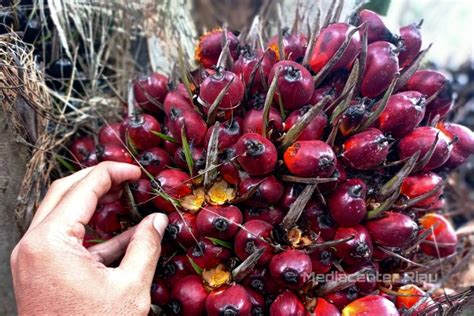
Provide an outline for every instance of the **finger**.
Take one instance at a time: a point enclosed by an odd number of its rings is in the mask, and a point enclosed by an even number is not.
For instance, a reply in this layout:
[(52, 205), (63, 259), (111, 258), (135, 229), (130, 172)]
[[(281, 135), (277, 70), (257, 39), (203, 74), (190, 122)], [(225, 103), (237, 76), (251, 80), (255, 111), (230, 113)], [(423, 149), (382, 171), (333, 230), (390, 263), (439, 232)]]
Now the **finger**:
[(137, 180), (140, 176), (141, 172), (139, 167), (130, 164), (114, 162), (102, 162), (93, 168), (87, 175), (77, 182), (65, 193), (63, 197), (56, 206), (50, 213), (47, 218), (56, 224), (69, 225), (80, 223), (84, 225), (88, 223), (96, 208), (98, 201), (102, 197), (109, 191), (111, 187), (129, 180)]
[(161, 251), (161, 242), (165, 229), (168, 224), (168, 217), (164, 214), (158, 213), (147, 216), (137, 227), (134, 234), (131, 238), (125, 254), (120, 265), (119, 269), (126, 271), (128, 275), (132, 275), (138, 280), (145, 282), (145, 286), (151, 286), (156, 267)]
[(135, 226), (120, 234), (121, 235), (116, 236), (111, 239), (99, 244), (92, 246), (87, 249), (96, 261), (100, 262), (107, 266), (112, 263), (119, 259), (124, 253), (129, 243), (131, 236), (134, 234), (136, 226)]
[(92, 169), (94, 167), (88, 167), (90, 168), (83, 169), (71, 175), (57, 180), (52, 183), (46, 195), (37, 210), (33, 218), (28, 230), (31, 230), (44, 220), (46, 217), (62, 198), (67, 191), (78, 181), (85, 177)]

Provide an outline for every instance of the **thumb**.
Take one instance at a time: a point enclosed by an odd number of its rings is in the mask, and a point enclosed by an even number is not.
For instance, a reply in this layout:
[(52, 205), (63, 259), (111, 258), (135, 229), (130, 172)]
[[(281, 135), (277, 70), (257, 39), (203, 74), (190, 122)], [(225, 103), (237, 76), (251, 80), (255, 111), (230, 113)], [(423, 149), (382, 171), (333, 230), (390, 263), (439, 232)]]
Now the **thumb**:
[(120, 265), (120, 269), (125, 270), (128, 275), (132, 275), (136, 279), (151, 285), (153, 277), (155, 273), (156, 266), (161, 252), (161, 241), (168, 223), (168, 218), (165, 214), (159, 213), (148, 215), (137, 227), (131, 238), (123, 258)]

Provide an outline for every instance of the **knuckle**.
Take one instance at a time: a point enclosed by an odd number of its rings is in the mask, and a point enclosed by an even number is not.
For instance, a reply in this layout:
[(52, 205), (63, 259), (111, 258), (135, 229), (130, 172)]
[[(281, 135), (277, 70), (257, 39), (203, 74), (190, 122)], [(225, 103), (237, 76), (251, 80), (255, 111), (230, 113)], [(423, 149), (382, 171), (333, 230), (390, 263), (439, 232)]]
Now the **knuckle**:
[(20, 241), (16, 247), (16, 254), (17, 254), (15, 259), (16, 261), (18, 257), (34, 257), (38, 252), (38, 245), (37, 245), (29, 238), (25, 238)]

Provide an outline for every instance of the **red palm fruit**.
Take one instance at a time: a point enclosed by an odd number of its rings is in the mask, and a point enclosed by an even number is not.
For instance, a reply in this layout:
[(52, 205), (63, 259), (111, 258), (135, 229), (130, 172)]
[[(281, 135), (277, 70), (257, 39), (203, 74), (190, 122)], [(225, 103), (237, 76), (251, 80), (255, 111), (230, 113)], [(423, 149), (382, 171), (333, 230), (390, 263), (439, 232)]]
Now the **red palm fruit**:
[(152, 132), (160, 132), (161, 128), (160, 124), (153, 116), (146, 114), (137, 114), (128, 117), (123, 121), (120, 130), (122, 139), (126, 142), (128, 146), (132, 146), (139, 151), (148, 149), (153, 147), (157, 147), (161, 143), (161, 138)]
[(241, 180), (240, 172), (238, 166), (237, 168), (236, 163), (232, 160), (236, 155), (235, 145), (225, 149), (219, 156), (220, 162), (221, 162), (218, 168), (219, 173), (226, 182), (232, 185), (237, 185)]
[(321, 192), (324, 193), (330, 192), (336, 189), (338, 185), (344, 182), (347, 178), (347, 173), (344, 166), (340, 161), (341, 160), (337, 160), (336, 164), (336, 168), (334, 172), (330, 177), (332, 178), (336, 178), (338, 180), (320, 184), (319, 183), (318, 187)]
[[(141, 152), (137, 157), (139, 165), (143, 167), (149, 173), (154, 177), (166, 167), (171, 165), (171, 159), (168, 153), (161, 148), (155, 147), (154, 148), (150, 148)], [(142, 177), (148, 178), (148, 174), (142, 173)]]
[(459, 124), (443, 122), (437, 123), (437, 128), (441, 130), (445, 134), (454, 141), (453, 148), (451, 154), (449, 158), (443, 166), (450, 168), (455, 168), (461, 165), (468, 159), (470, 155), (474, 154), (474, 133), (467, 127)]
[(330, 303), (326, 300), (322, 298), (317, 298), (316, 304), (311, 314), (311, 315), (315, 315), (336, 316), (340, 316), (340, 313), (336, 306)]
[[(329, 61), (335, 54), (337, 50), (341, 47), (347, 36), (355, 27), (345, 23), (334, 23), (321, 30), (321, 31), (316, 40), (313, 53), (309, 63), (311, 68), (315, 72), (319, 72)], [(348, 46), (341, 58), (332, 68), (332, 72), (343, 69), (350, 69), (354, 61), (358, 55), (361, 49), (360, 36), (357, 31), (352, 37)]]
[[(166, 194), (172, 198), (176, 199), (180, 199), (192, 193), (192, 183), (190, 178), (188, 174), (182, 171), (174, 169), (165, 169), (158, 174), (152, 182), (152, 186), (154, 189), (160, 190), (157, 186), (155, 189), (154, 184), (156, 182), (163, 191)], [(161, 196), (156, 196), (153, 200), (153, 204), (159, 210), (168, 213), (175, 211), (175, 209), (172, 203)]]
[(93, 215), (91, 219), (89, 224), (100, 234), (111, 234), (115, 233), (119, 231), (123, 228), (121, 223), (121, 219), (127, 216), (128, 212), (120, 202), (118, 201), (112, 203), (101, 205), (96, 211)]
[(286, 166), (291, 174), (302, 177), (330, 177), (336, 169), (336, 157), (331, 147), (323, 141), (315, 140), (309, 141), (297, 141), (286, 150), (283, 157)]
[(179, 142), (177, 141), (181, 138), (174, 135), (172, 134), (168, 127), (169, 123), (169, 121), (168, 117), (164, 117), (164, 124), (162, 127), (162, 133), (167, 136), (171, 137), (174, 141), (170, 140), (163, 140), (161, 148), (162, 147), (170, 156), (174, 155), (174, 153), (180, 146)]
[[(365, 264), (356, 266), (349, 266), (344, 270), (349, 274), (353, 274), (359, 272), (363, 274), (359, 277), (357, 277), (357, 281), (355, 282), (355, 286), (358, 292), (364, 295), (368, 295), (374, 292), (377, 288), (377, 276), (379, 272), (379, 265), (375, 262), (371, 261)], [(364, 270), (365, 272), (360, 271)]]
[(312, 270), (312, 265), (311, 258), (305, 253), (298, 250), (290, 249), (274, 255), (270, 262), (269, 267), (271, 275), (281, 286), (291, 289), (298, 289), (304, 285), (308, 279)]
[[(238, 141), (243, 132), (243, 125), (241, 117), (235, 117), (231, 119), (224, 122), (219, 125), (217, 133), (218, 135), (218, 148), (220, 151), (232, 146)], [(207, 131), (205, 141), (205, 148), (207, 148), (213, 131), (215, 127), (211, 125)]]
[(359, 294), (357, 289), (354, 285), (350, 287), (339, 291), (335, 291), (326, 295), (324, 298), (325, 299), (332, 304), (339, 310), (341, 310), (346, 306), (359, 297)]
[(142, 206), (148, 204), (153, 199), (154, 195), (153, 190), (151, 186), (151, 182), (147, 179), (139, 179), (138, 181), (130, 183), (130, 188), (132, 192), (134, 199), (135, 202), (137, 206)]
[(336, 89), (330, 85), (326, 85), (328, 86), (319, 87), (314, 90), (311, 98), (308, 102), (309, 105), (315, 105), (321, 101), (325, 96), (330, 96), (329, 105), (335, 99), (336, 95)]
[(367, 229), (361, 225), (356, 225), (352, 227), (341, 227), (337, 229), (334, 239), (336, 240), (354, 236), (354, 238), (345, 242), (339, 244), (335, 246), (336, 251), (335, 255), (347, 265), (354, 265), (366, 263), (371, 259), (373, 251), (373, 246)]
[(321, 274), (329, 272), (331, 270), (334, 258), (334, 256), (333, 251), (329, 248), (324, 248), (320, 249), (316, 249), (312, 252), (309, 255), (311, 259), (312, 265), (312, 272), (316, 273), (317, 274)]
[(229, 42), (229, 47), (230, 55), (234, 61), (238, 56), (238, 50), (239, 40), (232, 32), (228, 31), (224, 34), (224, 30), (218, 28), (213, 30), (206, 33), (200, 37), (199, 42), (196, 48), (195, 53), (195, 58), (197, 62), (201, 64), (206, 68), (211, 68), (217, 64), (219, 57), (225, 44), (225, 37)]
[[(264, 90), (267, 84), (267, 79), (272, 67), (276, 61), (276, 57), (274, 52), (270, 50), (264, 52), (260, 49), (256, 49), (255, 51), (250, 51), (250, 49), (246, 49), (239, 57), (233, 65), (232, 71), (239, 76), (246, 87), (251, 93)], [(257, 65), (261, 59), (260, 65), (257, 69)]]
[[(281, 287), (277, 282), (271, 275), (269, 271), (266, 275), (266, 277), (264, 293), (267, 294), (271, 295), (272, 298), (275, 298), (275, 296), (281, 293)], [(270, 302), (267, 298), (267, 306)]]
[(243, 213), (244, 221), (247, 222), (253, 220), (260, 220), (268, 223), (272, 225), (277, 225), (281, 222), (285, 215), (283, 211), (277, 207), (271, 206), (269, 207), (254, 207), (246, 208)]
[(293, 61), (284, 60), (275, 64), (271, 70), (268, 80), (268, 84), (270, 85), (277, 69), (281, 69), (277, 81), (277, 90), (274, 99), (277, 104), (279, 103), (279, 95), (286, 110), (294, 110), (306, 105), (311, 98), (314, 90), (314, 82), (309, 71), (301, 65)]
[(451, 84), (444, 74), (433, 70), (417, 70), (405, 85), (404, 90), (412, 90), (420, 92), (427, 98), (429, 98), (441, 89), (437, 97), (426, 105), (425, 119), (431, 120), (437, 116), (435, 115), (440, 115), (440, 118), (444, 118), (451, 109), (453, 105), (453, 96)]
[(82, 168), (89, 167), (97, 165), (99, 162), (99, 158), (97, 155), (97, 151), (93, 151), (95, 152), (91, 152), (83, 162), (82, 160), (81, 167)]
[(166, 306), (169, 303), (170, 299), (170, 292), (164, 280), (160, 279), (154, 279), (154, 280), (151, 287), (150, 293), (151, 299), (151, 303), (162, 307)]
[[(409, 309), (415, 305), (418, 301), (426, 296), (425, 292), (417, 286), (413, 284), (409, 284), (400, 287), (397, 292), (400, 296), (396, 296), (396, 302), (395, 300), (396, 307), (400, 310), (404, 311)], [(416, 316), (420, 314), (426, 308), (434, 303), (432, 299), (428, 298), (425, 302), (419, 305), (414, 311), (412, 315)]]
[(166, 96), (164, 103), (164, 112), (168, 117), (172, 108), (176, 108), (184, 110), (192, 110), (194, 109), (192, 101), (189, 98), (188, 92), (183, 84), (179, 84), (175, 90), (171, 90)]
[(390, 256), (390, 255), (381, 249), (379, 246), (375, 245), (374, 248), (374, 252), (372, 255), (372, 259), (377, 261), (381, 261), (386, 259), (391, 257)]
[(206, 301), (208, 294), (203, 284), (201, 277), (196, 275), (190, 275), (185, 277), (179, 282), (174, 285), (171, 292), (170, 302), (168, 308), (168, 312), (172, 315), (202, 315), (205, 311)]
[(239, 193), (242, 197), (257, 186), (252, 196), (244, 202), (247, 205), (253, 207), (265, 207), (276, 204), (280, 199), (283, 194), (284, 187), (282, 183), (276, 179), (273, 175), (263, 178), (254, 178), (250, 177), (242, 180), (239, 185)]
[(377, 295), (369, 295), (358, 299), (354, 301), (345, 307), (342, 311), (342, 316), (367, 315), (375, 315), (394, 316), (398, 316), (400, 315), (395, 306), (391, 301), (381, 296)]
[(245, 260), (249, 256), (257, 250), (263, 248), (265, 249), (257, 264), (259, 265), (263, 265), (269, 262), (273, 255), (273, 249), (270, 243), (261, 239), (269, 239), (273, 226), (270, 224), (260, 220), (253, 220), (245, 223), (244, 228), (239, 231), (236, 236), (234, 242), (234, 250), (236, 254), (241, 260)]
[(430, 256), (437, 257), (446, 257), (456, 252), (457, 236), (453, 227), (447, 219), (441, 215), (433, 213), (425, 215), (419, 219), (420, 224), (424, 230), (429, 229), (433, 226), (433, 233), (429, 234), (420, 245), (422, 252)]
[[(341, 95), (349, 77), (350, 72), (348, 71), (351, 69), (345, 70), (347, 69), (343, 69), (333, 72), (331, 72), (323, 82), (324, 85), (332, 87), (334, 98), (331, 100), (334, 101), (335, 97), (336, 97)], [(326, 112), (328, 115), (333, 113), (334, 107), (333, 105), (333, 107), (329, 109)]]
[[(284, 55), (285, 59), (288, 59), (294, 61), (301, 61), (305, 54), (307, 46), (307, 38), (302, 34), (294, 34), (290, 33), (288, 29), (284, 27), (283, 32), (282, 40)], [(277, 60), (280, 56), (279, 52), (278, 35), (276, 35), (271, 38), (267, 44), (270, 50), (275, 53)]]
[(180, 144), (182, 140), (181, 137), (181, 132), (184, 128), (184, 133), (186, 137), (188, 142), (198, 146), (203, 145), (207, 129), (207, 125), (199, 113), (194, 110), (186, 110), (172, 107), (170, 111), (169, 118), (169, 122), (168, 126), (171, 133)]
[(361, 222), (365, 218), (367, 211), (365, 199), (366, 198), (367, 188), (363, 180), (356, 178), (348, 180), (340, 185), (336, 190), (331, 193), (327, 199), (327, 203), (330, 215), (338, 225), (345, 227), (353, 226)]
[(248, 288), (246, 288), (248, 294), (251, 302), (252, 307), (251, 308), (251, 315), (254, 316), (261, 316), (265, 315), (265, 297), (260, 293)]
[(388, 155), (389, 151), (389, 144), (387, 139), (381, 131), (375, 128), (369, 128), (366, 130), (356, 134), (347, 139), (343, 144), (342, 159), (344, 163), (354, 169), (361, 170), (369, 170), (378, 166), (384, 162)]
[(195, 273), (190, 266), (189, 268), (189, 259), (184, 255), (176, 255), (167, 260), (164, 264), (160, 265), (160, 262), (157, 269), (158, 273), (163, 276), (164, 280), (166, 280), (171, 286), (180, 282), (184, 277)]
[[(167, 141), (169, 140), (164, 140), (162, 146), (163, 149), (169, 154), (174, 156), (174, 153), (180, 148), (180, 144), (176, 143), (178, 142)], [(170, 136), (169, 134), (168, 136)]]
[(347, 136), (354, 132), (367, 118), (366, 104), (365, 100), (357, 101), (353, 100), (350, 105), (344, 112), (341, 117), (339, 128), (340, 131), (343, 136)]
[(366, 64), (361, 86), (361, 94), (366, 97), (375, 98), (384, 92), (389, 86), (399, 69), (398, 57), (397, 55), (396, 48), (393, 44), (383, 41), (379, 41), (373, 43), (368, 46)]
[(398, 144), (398, 152), (401, 159), (409, 158), (418, 151), (420, 151), (420, 160), (428, 153), (435, 142), (436, 142), (434, 151), (431, 157), (422, 170), (427, 171), (435, 169), (443, 165), (449, 158), (453, 147), (449, 138), (441, 131), (436, 128), (428, 126), (423, 126), (415, 129), (400, 140)]
[(271, 141), (256, 133), (246, 133), (241, 136), (236, 145), (236, 150), (237, 160), (241, 167), (251, 176), (263, 176), (273, 171), (277, 161), (277, 152), (274, 145)]
[(231, 206), (208, 206), (200, 211), (197, 216), (197, 229), (203, 236), (217, 238), (223, 240), (228, 240), (234, 237), (240, 229), (238, 225), (242, 224), (243, 218), (241, 211), (235, 206), (229, 205)]
[[(321, 112), (309, 122), (309, 123), (302, 131), (298, 137), (297, 140), (301, 141), (306, 140), (318, 140), (322, 137), (328, 122), (327, 117), (323, 112)], [(284, 131), (286, 132), (297, 123), (301, 120), (311, 107), (312, 106), (308, 105), (301, 108), (290, 113), (285, 122)]]
[(378, 127), (383, 133), (388, 134), (397, 139), (398, 139), (412, 131), (421, 123), (425, 114), (425, 99), (423, 95), (416, 91), (407, 91), (395, 94), (389, 97), (386, 107), (378, 119)]
[(98, 140), (100, 144), (110, 144), (123, 145), (123, 143), (121, 139), (120, 132), (121, 123), (112, 123), (110, 124), (106, 124), (102, 126), (99, 130), (98, 135)]
[(69, 147), (70, 152), (74, 159), (79, 162), (82, 161), (86, 160), (87, 156), (89, 156), (90, 153), (95, 151), (95, 142), (93, 138), (88, 136), (81, 136), (83, 137), (78, 137), (74, 139), (71, 143)]
[[(401, 194), (402, 194), (409, 199), (413, 199), (432, 191), (443, 182), (443, 179), (438, 175), (432, 172), (421, 172), (416, 174), (406, 177), (402, 183), (401, 188)], [(419, 207), (427, 207), (436, 202), (444, 191), (441, 186), (437, 192), (433, 195), (422, 200), (412, 206)]]
[(300, 223), (307, 227), (315, 233), (319, 233), (321, 237), (325, 240), (331, 240), (333, 239), (337, 229), (336, 224), (329, 214), (326, 208), (319, 202), (313, 199), (311, 199), (306, 205), (301, 218)]
[(292, 292), (288, 291), (284, 291), (284, 292), (277, 296), (270, 306), (270, 316), (286, 316), (290, 315), (295, 316), (306, 316), (306, 310), (304, 306), (297, 296)]
[(435, 211), (445, 211), (447, 208), (447, 203), (445, 198), (444, 197), (440, 197), (440, 198), (436, 200), (433, 204), (431, 204), (429, 209)]
[(385, 41), (397, 44), (399, 37), (391, 32), (385, 24), (381, 17), (376, 13), (370, 10), (365, 9), (361, 10), (357, 19), (357, 25), (360, 25), (366, 22), (368, 35), (367, 39), (369, 44), (378, 41)]
[[(198, 68), (190, 71), (190, 75), (191, 75), (194, 81), (197, 85), (201, 84), (204, 79), (208, 76), (209, 76), (211, 71), (214, 71), (214, 69), (206, 69), (202, 67), (200, 67)], [(194, 88), (192, 85), (191, 88)]]
[(164, 102), (166, 94), (168, 93), (168, 78), (162, 74), (154, 72), (147, 76), (142, 75), (137, 78), (133, 83), (133, 88), (135, 99), (139, 106), (141, 108), (145, 111), (151, 113), (160, 113), (161, 111), (158, 106), (158, 104), (162, 104)]
[(205, 103), (204, 107), (205, 107), (204, 111), (207, 112), (209, 108), (223, 89), (229, 84), (228, 92), (225, 94), (218, 106), (218, 109), (223, 110), (230, 110), (235, 109), (239, 106), (244, 94), (244, 85), (238, 76), (232, 72), (224, 70), (218, 71), (214, 74), (208, 77), (201, 83), (199, 91), (199, 98)]
[[(206, 151), (204, 148), (191, 145), (190, 148), (191, 157), (193, 162), (193, 172), (197, 173), (196, 172), (200, 170), (205, 168), (206, 160)], [(184, 170), (188, 170), (188, 165), (186, 160), (186, 156), (183, 147), (180, 147), (175, 151), (173, 159), (177, 167)]]
[(74, 159), (75, 163), (78, 167), (88, 167), (94, 165), (98, 163), (98, 159), (97, 159), (95, 142), (93, 138), (87, 136), (83, 136), (74, 139), (69, 147), (69, 150), (73, 159)]
[(243, 279), (241, 283), (249, 289), (256, 291), (259, 293), (263, 293), (265, 292), (265, 288), (266, 282), (269, 277), (269, 273), (267, 267), (257, 266)]
[(96, 154), (99, 161), (112, 161), (133, 164), (134, 160), (127, 150), (121, 145), (108, 144), (104, 145), (96, 145)]
[[(263, 120), (264, 113), (263, 109), (252, 109), (245, 114), (243, 121), (243, 133), (255, 133), (262, 134)], [(283, 129), (283, 124), (281, 116), (280, 111), (273, 107), (270, 109), (267, 126), (267, 130), (272, 130), (272, 135), (277, 136)]]
[(211, 292), (208, 296), (206, 302), (206, 309), (207, 315), (211, 316), (230, 315), (251, 315), (252, 303), (250, 297), (247, 291), (242, 285), (235, 284), (225, 288), (220, 288)]
[(283, 195), (278, 204), (279, 207), (285, 212), (287, 212), (295, 201), (299, 195), (303, 190), (305, 186), (301, 184), (295, 183), (287, 183), (284, 189)]
[(177, 212), (173, 212), (168, 215), (169, 220), (169, 224), (166, 229), (166, 233), (168, 238), (175, 240), (181, 244), (185, 247), (190, 247), (196, 244), (196, 240), (200, 237), (200, 232), (197, 227), (197, 219), (196, 215), (189, 213), (185, 212), (181, 212), (181, 214)]
[(202, 269), (210, 269), (214, 268), (218, 265), (223, 263), (229, 260), (231, 256), (231, 252), (228, 249), (213, 243), (207, 238), (201, 238), (197, 244), (193, 247), (187, 249), (187, 256), (197, 265)]
[(406, 248), (411, 243), (416, 236), (418, 231), (418, 226), (409, 216), (395, 212), (386, 212), (384, 217), (368, 221), (365, 225), (371, 237), (372, 241), (386, 247)]
[(420, 51), (422, 44), (422, 36), (420, 31), (423, 20), (418, 23), (414, 23), (404, 26), (400, 28), (400, 38), (403, 44), (403, 49), (400, 51), (399, 58), (400, 67), (405, 67), (410, 65)]

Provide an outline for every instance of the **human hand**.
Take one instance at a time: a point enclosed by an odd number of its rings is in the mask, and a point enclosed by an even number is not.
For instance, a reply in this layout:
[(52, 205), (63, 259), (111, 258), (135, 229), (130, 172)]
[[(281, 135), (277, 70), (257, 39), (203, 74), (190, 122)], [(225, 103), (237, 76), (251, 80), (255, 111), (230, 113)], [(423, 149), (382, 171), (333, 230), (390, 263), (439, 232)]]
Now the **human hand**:
[[(28, 230), (12, 252), (11, 263), (18, 313), (26, 315), (62, 314), (89, 315), (147, 314), (150, 307), (150, 288), (161, 249), (161, 239), (168, 222), (165, 214), (151, 214), (135, 227), (101, 244), (95, 245), (87, 249), (82, 246), (85, 229), (84, 225), (88, 223), (100, 199), (107, 199), (107, 193), (127, 180), (137, 180), (140, 176), (140, 169), (136, 166), (122, 163), (104, 162), (94, 167), (88, 168), (54, 182), (38, 209)], [(120, 258), (126, 252), (118, 268), (110, 268), (106, 266)]]

